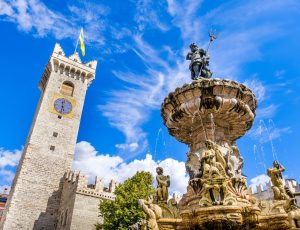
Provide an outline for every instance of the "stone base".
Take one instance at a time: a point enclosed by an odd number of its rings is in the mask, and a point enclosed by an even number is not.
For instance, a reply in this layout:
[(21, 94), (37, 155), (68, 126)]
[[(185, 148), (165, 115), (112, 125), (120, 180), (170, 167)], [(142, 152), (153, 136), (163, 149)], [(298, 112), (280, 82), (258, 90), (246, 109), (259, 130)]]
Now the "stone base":
[(258, 223), (258, 215), (260, 211), (259, 208), (253, 207), (244, 208), (239, 206), (227, 206), (219, 205), (221, 206), (201, 207), (194, 210), (185, 210), (181, 212), (182, 222), (183, 229), (190, 229), (194, 228), (203, 229), (250, 229), (255, 227)]
[(261, 215), (259, 218), (259, 224), (257, 228), (257, 229), (262, 230), (282, 230), (291, 229), (289, 223), (288, 219), (288, 215), (286, 213), (282, 214), (279, 213), (277, 214)]
[(260, 203), (260, 207), (254, 206), (244, 206), (244, 207), (237, 205), (222, 205), (205, 207), (191, 208), (187, 207), (183, 210), (181, 210), (181, 219), (177, 218), (161, 218), (158, 222), (160, 230), (200, 230), (223, 229), (240, 230), (244, 229), (267, 230), (284, 230), (291, 229), (295, 230), (300, 228), (292, 228), (289, 222), (289, 214), (284, 209), (285, 201), (265, 201)]
[(286, 200), (280, 200), (278, 201), (263, 201), (260, 203), (260, 207), (262, 211), (260, 216), (259, 217), (259, 229), (267, 230), (268, 229), (291, 229), (289, 222), (288, 215), (285, 210), (284, 208), (286, 204)]
[(163, 218), (162, 218), (157, 221), (157, 222), (159, 226), (159, 229), (162, 230), (172, 230), (181, 229), (180, 226), (182, 226), (182, 219)]

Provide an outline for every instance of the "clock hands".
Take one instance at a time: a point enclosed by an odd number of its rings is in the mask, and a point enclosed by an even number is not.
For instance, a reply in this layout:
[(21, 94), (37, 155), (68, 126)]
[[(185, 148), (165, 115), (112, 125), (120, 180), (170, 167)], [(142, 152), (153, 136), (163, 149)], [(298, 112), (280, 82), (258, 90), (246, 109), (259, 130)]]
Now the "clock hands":
[(67, 99), (61, 98), (59, 98), (54, 102), (56, 111), (60, 113), (61, 114), (67, 114), (71, 112), (72, 108), (72, 106), (71, 101), (70, 103)]
[(65, 101), (63, 99), (61, 102), (61, 113), (64, 113), (64, 107)]

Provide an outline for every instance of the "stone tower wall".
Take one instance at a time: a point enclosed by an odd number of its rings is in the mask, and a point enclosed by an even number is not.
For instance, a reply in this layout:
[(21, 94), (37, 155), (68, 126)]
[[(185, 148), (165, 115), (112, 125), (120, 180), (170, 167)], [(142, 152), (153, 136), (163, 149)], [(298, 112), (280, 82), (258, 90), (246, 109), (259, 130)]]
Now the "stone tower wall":
[[(66, 170), (70, 169), (72, 163), (84, 100), (86, 92), (88, 86), (94, 78), (96, 62), (91, 62), (87, 64), (82, 64), (77, 53), (67, 58), (60, 46), (57, 43), (52, 54), (42, 77), (39, 87), (42, 93), (21, 159), (13, 183), (3, 220), (0, 225), (0, 229), (10, 230), (13, 229), (55, 229), (57, 222), (57, 216), (61, 194), (63, 180), (62, 178)], [(63, 81), (70, 81), (74, 86), (74, 91), (73, 96), (69, 96), (69, 99), (75, 101), (71, 115), (65, 116), (61, 116), (53, 112), (53, 105), (55, 96), (63, 96), (60, 91)], [(57, 133), (56, 138), (53, 133)]]
[(101, 217), (99, 217), (99, 209), (100, 199), (104, 199), (115, 200), (115, 195), (111, 192), (106, 192), (104, 187), (102, 181), (96, 177), (95, 184), (89, 186), (87, 178), (79, 173), (68, 171), (65, 176), (63, 187), (62, 197), (59, 210), (59, 217), (57, 229), (62, 230), (66, 230), (70, 229), (75, 230), (91, 230), (95, 229), (95, 224), (103, 221)]

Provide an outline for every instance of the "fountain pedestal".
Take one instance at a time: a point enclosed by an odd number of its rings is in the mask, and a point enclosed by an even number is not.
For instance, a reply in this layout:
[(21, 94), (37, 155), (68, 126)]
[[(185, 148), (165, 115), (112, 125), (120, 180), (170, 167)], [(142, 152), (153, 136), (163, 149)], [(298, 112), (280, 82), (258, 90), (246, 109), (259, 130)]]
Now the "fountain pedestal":
[(175, 90), (166, 97), (161, 108), (161, 113), (164, 123), (173, 137), (189, 146), (190, 150), (187, 156), (186, 167), (190, 177), (187, 192), (183, 197), (179, 205), (182, 220), (179, 229), (228, 229), (254, 228), (258, 223), (258, 216), (260, 212), (257, 200), (250, 195), (246, 186), (246, 178), (242, 173), (243, 161), (235, 141), (244, 135), (246, 131), (250, 129), (254, 120), (257, 101), (253, 93), (245, 86), (234, 81), (215, 79), (200, 79)]

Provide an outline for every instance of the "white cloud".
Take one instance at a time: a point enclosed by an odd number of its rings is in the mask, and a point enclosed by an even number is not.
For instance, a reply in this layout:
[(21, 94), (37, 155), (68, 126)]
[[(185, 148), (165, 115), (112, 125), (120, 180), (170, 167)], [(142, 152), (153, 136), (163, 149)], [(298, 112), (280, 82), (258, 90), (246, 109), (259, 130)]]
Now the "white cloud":
[(273, 120), (269, 120), (269, 125), (265, 125), (267, 124), (262, 120), (260, 120), (258, 125), (250, 130), (247, 134), (248, 134), (254, 139), (258, 141), (262, 144), (269, 142), (273, 142), (276, 139), (280, 138), (282, 135), (282, 134), (291, 132), (290, 127), (285, 127), (281, 128), (273, 127), (275, 126), (270, 124), (270, 122)]
[(181, 32), (181, 35), (185, 44), (185, 45), (192, 42), (198, 42), (202, 40), (203, 38), (202, 27), (202, 23), (198, 16), (197, 17), (198, 10), (200, 7), (203, 1), (201, 0), (197, 0), (191, 1), (187, 0), (181, 1), (171, 0), (167, 0), (168, 5), (168, 9), (167, 9), (169, 13), (173, 18), (172, 23), (173, 21), (173, 25), (179, 28)]
[(255, 177), (251, 179), (250, 180), (249, 188), (251, 188), (253, 193), (256, 193), (257, 189), (257, 186), (262, 186), (264, 189), (266, 186), (266, 185), (270, 180), (270, 179), (266, 174), (262, 174), (260, 175)]
[[(157, 28), (160, 30), (165, 32), (169, 29), (168, 25), (164, 22), (162, 21), (161, 12), (160, 12), (163, 7), (163, 2), (157, 1), (159, 2), (154, 2), (150, 0), (137, 0), (139, 1), (135, 1), (136, 7), (135, 21), (136, 21), (138, 29), (141, 32), (145, 30), (146, 26), (150, 26), (153, 28)], [(154, 3), (160, 5), (159, 7), (153, 7)]]
[(12, 150), (14, 151), (5, 150), (4, 148), (0, 148), (0, 169), (2, 169), (8, 166), (13, 167), (17, 166), (22, 153), (21, 150)]
[(253, 80), (247, 80), (243, 83), (249, 88), (250, 88), (255, 95), (258, 101), (260, 102), (264, 100), (265, 94), (265, 90), (266, 92), (265, 88), (261, 82), (255, 79), (251, 79)]
[(11, 187), (8, 185), (0, 185), (0, 194), (4, 194), (2, 193), (6, 192), (6, 194), (10, 194), (9, 193)]
[[(22, 152), (21, 150), (12, 150), (14, 151), (5, 150), (4, 148), (0, 148), (0, 187), (7, 186), (5, 187), (9, 187), (8, 184), (10, 184), (14, 178), (16, 166), (18, 165)], [(1, 190), (0, 190), (1, 193), (3, 191)]]
[(0, 1), (0, 15), (3, 15), (12, 16), (14, 12), (12, 8), (8, 3), (4, 1)]
[(7, 169), (1, 168), (0, 171), (1, 184), (2, 184), (5, 183), (3, 184), (11, 183), (14, 178), (15, 173), (12, 171)]
[(161, 58), (161, 55), (169, 56), (169, 49), (156, 49), (146, 42), (141, 35), (135, 35), (133, 38), (134, 42), (131, 48), (134, 52), (143, 62), (146, 68), (144, 73), (136, 74), (131, 70), (121, 71), (113, 71), (113, 73), (118, 79), (122, 80), (125, 86), (124, 89), (110, 92), (110, 96), (104, 105), (97, 107), (101, 110), (103, 115), (108, 118), (110, 125), (120, 130), (126, 136), (126, 141), (123, 145), (130, 145), (130, 143), (138, 143), (139, 147), (135, 153), (133, 153), (128, 157), (133, 157), (145, 150), (148, 145), (147, 135), (140, 126), (148, 121), (151, 111), (155, 110), (160, 108), (161, 103), (170, 90), (173, 90), (177, 87), (189, 81), (190, 77), (188, 67), (188, 65), (181, 54), (179, 58), (167, 60)]
[(119, 149), (125, 150), (129, 150), (131, 152), (136, 151), (139, 146), (138, 143), (134, 142), (136, 143), (124, 144), (116, 144), (115, 146)]
[(1, 6), (5, 6), (5, 11), (0, 10), (0, 15), (4, 16), (4, 19), (11, 21), (17, 24), (19, 30), (27, 32), (34, 31), (35, 36), (43, 37), (50, 33), (59, 39), (75, 36), (76, 32), (73, 27), (74, 23), (70, 20), (66, 19), (62, 14), (52, 11), (39, 0), (18, 0), (14, 1), (2, 2)]
[(266, 118), (269, 119), (273, 117), (276, 113), (279, 106), (274, 104), (270, 104), (269, 106), (260, 108), (259, 106), (256, 112), (256, 119), (262, 119)]
[(170, 193), (176, 192), (177, 193), (182, 194), (185, 192), (188, 181), (188, 177), (186, 173), (185, 166), (185, 162), (180, 162), (174, 159), (170, 158), (165, 159), (161, 161), (154, 161), (151, 155), (147, 154), (145, 158), (138, 160), (136, 159), (130, 162), (126, 162), (121, 158), (117, 156), (112, 156), (108, 154), (99, 154), (92, 145), (88, 142), (82, 141), (77, 144), (75, 154), (75, 159), (73, 163), (73, 168), (80, 171), (89, 176), (89, 179), (92, 180), (94, 176), (98, 176), (103, 179), (106, 184), (112, 179), (116, 180), (118, 182), (122, 182), (128, 178), (133, 176), (137, 171), (147, 171), (151, 172), (155, 179), (156, 174), (155, 169), (159, 166), (163, 167), (165, 171), (163, 174), (170, 175), (171, 179)]
[[(170, 175), (171, 179), (170, 194), (174, 192), (181, 194), (185, 193), (188, 182), (188, 175), (186, 174), (185, 163), (171, 158), (167, 158), (161, 161), (154, 161), (151, 154), (147, 154), (144, 159), (136, 159), (126, 163), (125, 160), (118, 156), (113, 156), (109, 154), (99, 154), (98, 151), (88, 142), (82, 141), (77, 143), (74, 157), (73, 166), (74, 170), (80, 171), (87, 175), (90, 181), (92, 181), (96, 175), (103, 179), (107, 185), (111, 179), (113, 179), (118, 182), (122, 182), (132, 176), (138, 171), (149, 171), (155, 179), (156, 173), (156, 167), (160, 166), (164, 168), (164, 175)], [(0, 176), (1, 180), (0, 187), (0, 192), (5, 187), (10, 188), (10, 185), (14, 177), (15, 173), (12, 169), (17, 166), (21, 154), (21, 150), (9, 151), (2, 149), (0, 151)], [(133, 143), (132, 147), (134, 147), (136, 143)]]
[(103, 32), (105, 28), (103, 16), (107, 15), (109, 12), (108, 8), (100, 4), (96, 4), (85, 2), (81, 3), (80, 8), (72, 5), (68, 6), (69, 14), (63, 13), (53, 10), (48, 7), (40, 0), (27, 0), (3, 1), (0, 1), (0, 19), (9, 21), (15, 23), (20, 31), (29, 32), (33, 33), (34, 36), (39, 37), (43, 37), (51, 35), (60, 40), (66, 38), (70, 38), (75, 40), (78, 35), (79, 28), (83, 25), (85, 32), (86, 44), (91, 42), (96, 45), (104, 45), (105, 41), (104, 40)]

